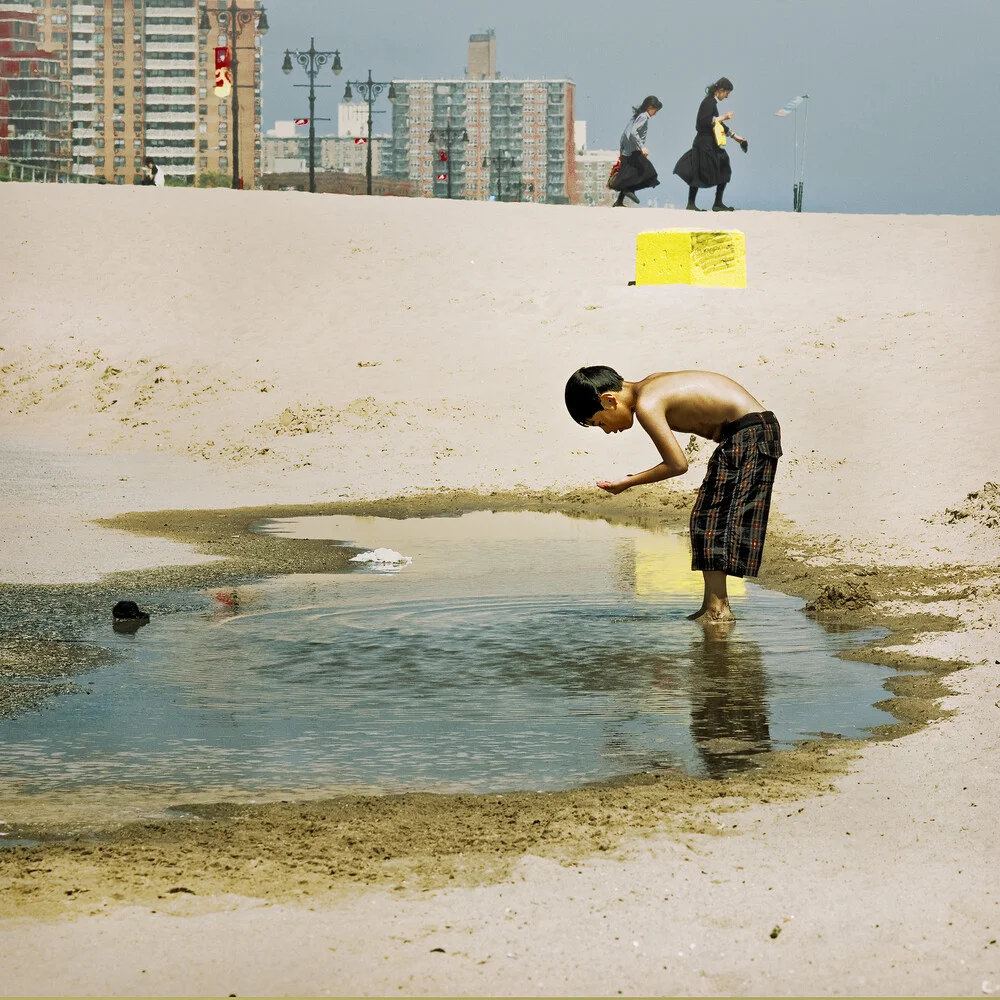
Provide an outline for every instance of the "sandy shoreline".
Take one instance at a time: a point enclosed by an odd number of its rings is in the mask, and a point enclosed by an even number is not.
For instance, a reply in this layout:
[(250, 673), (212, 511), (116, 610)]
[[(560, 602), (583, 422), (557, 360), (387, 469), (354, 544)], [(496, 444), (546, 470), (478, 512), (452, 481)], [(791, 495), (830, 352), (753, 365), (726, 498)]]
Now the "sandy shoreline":
[[(409, 869), (370, 853), (379, 832), (412, 830), (413, 816), (372, 815), (361, 868), (320, 806), (214, 818), (189, 838), (151, 829), (103, 846), (0, 855), (6, 899), (0, 931), (3, 995), (393, 994), (986, 995), (1000, 990), (998, 843), (994, 753), (1000, 731), (999, 612), (995, 387), (1000, 367), (995, 331), (1000, 224), (995, 218), (740, 215), (732, 221), (747, 233), (749, 289), (739, 293), (683, 288), (628, 288), (636, 230), (688, 224), (683, 213), (435, 203), (229, 192), (57, 189), (5, 184), (0, 199), (10, 226), (2, 261), (13, 280), (0, 313), (0, 439), (7, 465), (0, 504), (5, 549), (0, 588), (101, 585), (102, 573), (214, 573), (181, 513), (167, 532), (140, 513), (392, 501), (400, 510), (499, 503), (530, 510), (561, 502), (589, 516), (683, 517), (709, 451), (702, 446), (686, 479), (616, 504), (588, 488), (602, 474), (649, 464), (649, 445), (636, 434), (612, 441), (577, 428), (561, 410), (561, 383), (579, 363), (610, 362), (630, 377), (665, 368), (708, 367), (734, 375), (780, 416), (786, 441), (764, 585), (842, 605), (825, 613), (896, 623), (904, 654), (969, 665), (946, 676), (945, 717), (916, 732), (865, 745), (814, 749), (798, 770), (709, 793), (639, 786), (485, 809), (471, 825), (461, 803), (424, 813), (444, 840), (413, 837)], [(97, 224), (122, 238), (95, 251), (88, 235)], [(210, 823), (241, 834), (223, 851)], [(529, 830), (543, 817), (552, 837)]]

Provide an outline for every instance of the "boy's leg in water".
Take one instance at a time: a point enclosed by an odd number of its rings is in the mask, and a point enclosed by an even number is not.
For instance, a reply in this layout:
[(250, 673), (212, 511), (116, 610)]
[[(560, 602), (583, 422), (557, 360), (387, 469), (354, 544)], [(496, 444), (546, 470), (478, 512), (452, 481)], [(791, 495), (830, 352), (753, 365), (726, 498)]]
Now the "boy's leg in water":
[(689, 620), (728, 621), (735, 619), (729, 604), (727, 589), (727, 575), (724, 571), (710, 570), (703, 570), (705, 588), (702, 607), (696, 612), (688, 616)]

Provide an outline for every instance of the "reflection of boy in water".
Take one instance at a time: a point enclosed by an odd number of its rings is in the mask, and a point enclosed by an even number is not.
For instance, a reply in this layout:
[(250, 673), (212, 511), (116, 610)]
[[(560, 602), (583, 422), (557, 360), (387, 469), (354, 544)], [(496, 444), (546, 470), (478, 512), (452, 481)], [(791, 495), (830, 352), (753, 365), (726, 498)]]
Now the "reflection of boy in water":
[(711, 777), (720, 777), (753, 767), (753, 756), (768, 749), (770, 737), (767, 710), (766, 674), (759, 645), (745, 640), (730, 644), (727, 632), (733, 627), (732, 622), (705, 623), (703, 641), (693, 643), (690, 652), (692, 664), (691, 679), (691, 735)]
[(702, 371), (660, 372), (631, 383), (606, 365), (580, 368), (567, 382), (564, 398), (571, 417), (584, 426), (599, 427), (608, 434), (630, 429), (636, 418), (662, 455), (658, 465), (616, 481), (598, 481), (596, 485), (611, 494), (684, 474), (689, 467), (685, 453), (675, 438), (675, 432), (697, 435), (718, 442), (691, 514), (692, 569), (703, 571), (705, 588), (702, 606), (691, 618), (731, 620), (726, 576), (756, 576), (760, 566), (777, 459), (781, 454), (779, 421), (736, 382), (720, 374)]

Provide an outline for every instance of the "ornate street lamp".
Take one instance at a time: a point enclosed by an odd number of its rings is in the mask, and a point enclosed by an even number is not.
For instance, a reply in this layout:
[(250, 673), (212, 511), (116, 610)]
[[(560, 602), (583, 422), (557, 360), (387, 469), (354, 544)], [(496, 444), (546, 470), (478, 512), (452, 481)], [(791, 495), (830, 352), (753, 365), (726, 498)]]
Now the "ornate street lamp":
[[(315, 192), (315, 116), (314, 111), (316, 86), (327, 88), (332, 85), (315, 84), (320, 69), (333, 57), (332, 70), (335, 75), (339, 75), (343, 69), (339, 50), (325, 51), (316, 51), (314, 45), (314, 38), (311, 38), (310, 50), (304, 52), (297, 50), (293, 52), (286, 49), (282, 70), (287, 75), (292, 72), (292, 55), (305, 70), (309, 78), (309, 192)], [(299, 84), (295, 87), (305, 87), (305, 84)]]
[[(210, 12), (217, 18), (219, 29), (232, 37), (232, 59), (231, 63), (232, 77), (232, 189), (238, 189), (242, 186), (240, 182), (239, 161), (238, 38), (240, 31), (248, 25), (255, 26), (256, 34), (265, 35), (270, 28), (263, 6), (258, 16), (253, 9), (241, 8), (235, 0), (231, 0), (229, 8)], [(205, 32), (211, 30), (208, 7), (202, 7), (198, 30)]]
[(449, 113), (446, 126), (433, 128), (429, 135), (429, 142), (434, 145), (443, 144), (446, 148), (440, 152), (444, 154), (443, 159), (446, 164), (447, 198), (452, 199), (452, 165), (451, 161), (453, 141), (465, 143), (469, 141), (467, 130), (463, 127), (451, 126), (451, 118)]
[(394, 102), (396, 97), (394, 86), (391, 81), (374, 81), (369, 68), (367, 81), (348, 81), (345, 88), (344, 97), (344, 102), (351, 102), (353, 98), (352, 85), (358, 89), (360, 98), (368, 103), (367, 132), (366, 191), (367, 195), (372, 195), (372, 150), (373, 102), (388, 88), (387, 98), (390, 102)]
[(491, 166), (491, 176), (495, 168), (497, 195), (497, 201), (502, 201), (502, 184), (503, 170), (514, 165), (514, 157), (511, 155), (502, 151), (499, 151), (492, 156), (484, 156), (482, 163), (483, 167)]

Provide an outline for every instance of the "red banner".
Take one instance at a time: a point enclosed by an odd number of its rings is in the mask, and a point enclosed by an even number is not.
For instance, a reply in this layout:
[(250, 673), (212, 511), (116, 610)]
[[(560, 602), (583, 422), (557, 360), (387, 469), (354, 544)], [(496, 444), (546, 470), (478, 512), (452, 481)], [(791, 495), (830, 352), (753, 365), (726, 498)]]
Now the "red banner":
[(232, 91), (233, 83), (231, 65), (231, 53), (229, 47), (215, 47), (215, 68), (214, 91), (216, 98), (226, 98)]

